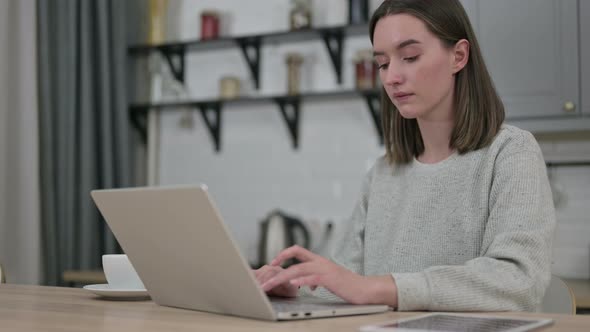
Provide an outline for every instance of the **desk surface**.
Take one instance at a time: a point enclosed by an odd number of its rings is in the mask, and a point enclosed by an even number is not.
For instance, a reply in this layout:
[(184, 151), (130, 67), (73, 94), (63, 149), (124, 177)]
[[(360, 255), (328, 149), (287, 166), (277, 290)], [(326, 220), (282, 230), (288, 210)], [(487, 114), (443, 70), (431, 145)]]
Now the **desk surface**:
[[(381, 314), (284, 322), (268, 322), (158, 306), (151, 301), (112, 301), (102, 300), (82, 289), (4, 284), (0, 286), (0, 329), (10, 331), (77, 331), (81, 332), (102, 331), (231, 331), (358, 331), (359, 326), (420, 314), (391, 312)], [(500, 313), (504, 316), (539, 317), (547, 317), (555, 319), (555, 324), (542, 331), (588, 331), (590, 327), (590, 316), (580, 316), (520, 313)]]
[[(66, 282), (76, 284), (95, 284), (106, 283), (106, 279), (102, 270), (69, 270), (63, 272), (63, 280)], [(586, 309), (590, 309), (590, 280), (584, 279), (564, 279), (573, 292), (576, 299), (576, 304), (577, 308)]]

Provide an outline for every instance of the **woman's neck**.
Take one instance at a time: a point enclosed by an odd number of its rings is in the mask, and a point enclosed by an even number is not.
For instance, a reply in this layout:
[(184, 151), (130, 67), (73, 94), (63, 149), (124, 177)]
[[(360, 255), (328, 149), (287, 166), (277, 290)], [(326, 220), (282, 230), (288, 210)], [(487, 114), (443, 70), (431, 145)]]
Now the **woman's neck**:
[(417, 119), (425, 149), (423, 153), (417, 157), (418, 161), (430, 164), (439, 162), (449, 157), (455, 151), (450, 146), (450, 139), (452, 131), (454, 127), (454, 123), (453, 119), (449, 119), (433, 121)]

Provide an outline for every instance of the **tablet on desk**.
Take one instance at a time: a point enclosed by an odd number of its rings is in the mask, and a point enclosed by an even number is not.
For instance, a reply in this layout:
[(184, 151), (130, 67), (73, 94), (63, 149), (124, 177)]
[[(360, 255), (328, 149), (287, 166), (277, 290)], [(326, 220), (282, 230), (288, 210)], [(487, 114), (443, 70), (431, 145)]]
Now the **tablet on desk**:
[(520, 332), (529, 331), (552, 324), (553, 319), (531, 319), (515, 317), (484, 316), (478, 315), (435, 313), (420, 316), (397, 320), (392, 322), (374, 325), (367, 325), (360, 328), (361, 332), (384, 332), (388, 331), (399, 332), (405, 331), (409, 332), (428, 331), (466, 331), (489, 332)]

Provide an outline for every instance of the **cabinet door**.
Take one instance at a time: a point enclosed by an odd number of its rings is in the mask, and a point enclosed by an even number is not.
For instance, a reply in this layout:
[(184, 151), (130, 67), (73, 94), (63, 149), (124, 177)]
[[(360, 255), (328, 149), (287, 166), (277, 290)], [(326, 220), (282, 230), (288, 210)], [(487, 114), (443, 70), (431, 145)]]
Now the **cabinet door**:
[(579, 58), (578, 0), (462, 0), (469, 15), (479, 40), (486, 63), (499, 93), (505, 104), (508, 118), (520, 118), (554, 116), (561, 116), (580, 112)]

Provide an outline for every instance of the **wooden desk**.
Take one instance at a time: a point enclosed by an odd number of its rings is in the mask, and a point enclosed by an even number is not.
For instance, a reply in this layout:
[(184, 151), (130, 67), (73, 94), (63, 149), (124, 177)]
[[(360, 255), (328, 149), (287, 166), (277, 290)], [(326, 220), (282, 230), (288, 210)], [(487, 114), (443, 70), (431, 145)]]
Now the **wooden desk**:
[(576, 307), (579, 309), (590, 309), (590, 280), (584, 279), (563, 279), (566, 283), (571, 289), (574, 295), (576, 302)]
[[(79, 284), (83, 285), (88, 284), (99, 284), (106, 283), (106, 279), (102, 270), (67, 270), (63, 272), (63, 281), (71, 285)], [(578, 309), (590, 309), (590, 280), (584, 279), (563, 279), (571, 289), (574, 294), (576, 301), (576, 305)]]
[[(103, 300), (82, 289), (4, 284), (0, 286), (0, 331), (72, 331), (81, 332), (104, 331), (213, 331), (323, 331), (358, 331), (359, 326), (423, 313), (405, 313), (391, 312), (380, 314), (284, 322), (269, 322), (159, 306), (150, 301), (111, 301)], [(555, 319), (555, 324), (541, 331), (590, 331), (590, 316), (583, 316), (521, 313), (501, 313), (505, 316), (538, 317), (547, 317)]]

